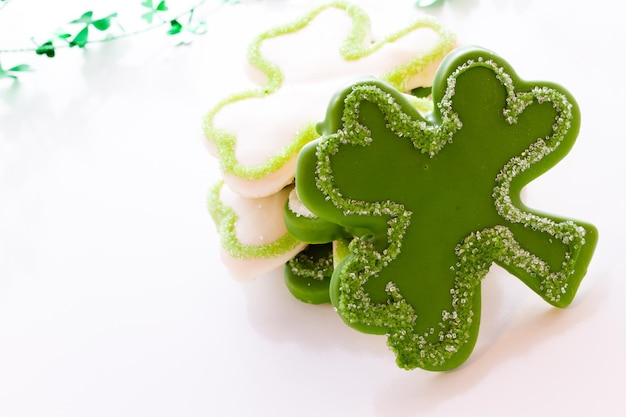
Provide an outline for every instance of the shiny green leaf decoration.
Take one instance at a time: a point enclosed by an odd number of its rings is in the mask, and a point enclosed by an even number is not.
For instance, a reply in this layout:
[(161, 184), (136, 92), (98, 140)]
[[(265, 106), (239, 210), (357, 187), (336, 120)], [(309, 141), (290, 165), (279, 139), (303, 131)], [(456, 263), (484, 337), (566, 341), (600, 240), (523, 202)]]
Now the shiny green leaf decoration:
[(160, 12), (170, 10), (166, 4), (165, 0), (160, 1), (156, 7), (153, 4), (153, 0), (147, 0), (141, 3), (142, 6), (149, 9), (149, 11), (145, 13), (140, 17), (148, 22), (146, 23), (152, 24), (155, 16)]
[(174, 35), (178, 34), (182, 31), (183, 27), (182, 24), (175, 19), (174, 19), (170, 21), (171, 28), (168, 30), (167, 34), (170, 35)]
[(25, 72), (27, 71), (31, 71), (31, 67), (27, 64), (23, 64), (17, 65), (5, 70), (2, 66), (1, 62), (0, 65), (0, 79), (5, 78), (9, 78), (15, 80), (18, 78), (17, 73)]
[(69, 43), (70, 47), (78, 46), (80, 48), (84, 48), (89, 41), (89, 27), (91, 26), (100, 31), (106, 31), (111, 25), (111, 20), (117, 16), (117, 13), (113, 13), (103, 18), (93, 20), (93, 11), (87, 11), (80, 18), (70, 21), (69, 24), (83, 24), (84, 26), (74, 37)]

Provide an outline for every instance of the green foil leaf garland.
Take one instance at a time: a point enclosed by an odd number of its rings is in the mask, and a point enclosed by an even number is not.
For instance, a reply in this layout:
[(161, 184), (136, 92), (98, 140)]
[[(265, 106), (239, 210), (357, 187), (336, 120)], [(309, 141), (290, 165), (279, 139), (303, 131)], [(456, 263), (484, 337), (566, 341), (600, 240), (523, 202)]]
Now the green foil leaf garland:
[(153, 0), (146, 0), (140, 4), (150, 10), (141, 16), (142, 19), (146, 20), (147, 23), (152, 24), (154, 17), (160, 12), (169, 10), (164, 0), (159, 2), (157, 6), (153, 6)]
[(10, 68), (6, 69), (3, 68), (0, 61), (0, 79), (5, 78), (16, 80), (18, 79), (18, 74), (25, 72), (32, 71), (32, 68), (27, 64), (22, 64), (16, 65)]
[[(160, 1), (156, 6), (151, 0), (146, 0), (140, 5), (150, 10), (140, 17), (147, 22), (149, 26), (130, 32), (125, 31), (119, 21), (119, 13), (114, 12), (102, 17), (95, 17), (93, 11), (86, 11), (77, 18), (69, 21), (64, 27), (57, 29), (51, 37), (42, 42), (37, 42), (34, 37), (30, 39), (36, 46), (16, 49), (0, 49), (0, 54), (25, 53), (32, 52), (37, 55), (52, 58), (56, 56), (59, 48), (70, 48), (75, 47), (84, 48), (93, 43), (110, 42), (119, 39), (132, 36), (167, 25), (166, 35), (173, 37), (188, 33), (194, 35), (203, 35), (206, 31), (206, 24), (204, 20), (198, 21), (194, 19), (195, 11), (208, 1), (202, 0), (189, 9), (173, 17), (164, 17), (160, 15), (170, 10), (165, 0)], [(17, 79), (17, 73), (33, 70), (32, 66), (25, 64), (20, 64), (2, 72), (1, 78)], [(91, 28), (100, 32), (108, 32), (115, 22), (121, 33), (109, 33), (103, 38), (93, 39), (91, 35)], [(0, 0), (0, 11), (10, 2), (7, 0)], [(190, 43), (189, 38), (181, 39), (178, 44)], [(162, 22), (154, 23), (154, 17), (158, 17)], [(79, 26), (79, 30), (73, 31), (72, 26)]]

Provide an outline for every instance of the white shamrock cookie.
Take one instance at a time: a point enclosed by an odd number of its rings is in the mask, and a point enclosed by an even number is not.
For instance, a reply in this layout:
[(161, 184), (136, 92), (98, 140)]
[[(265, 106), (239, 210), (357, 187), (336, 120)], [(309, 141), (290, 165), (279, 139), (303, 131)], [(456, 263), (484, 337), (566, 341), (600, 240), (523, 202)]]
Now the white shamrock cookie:
[[(455, 45), (455, 37), (432, 18), (420, 18), (408, 26), (377, 41), (370, 39), (370, 20), (361, 8), (341, 2), (335, 2), (315, 9), (292, 23), (269, 30), (258, 36), (249, 47), (248, 56), (250, 71), (259, 88), (240, 92), (224, 99), (206, 115), (204, 129), (209, 149), (219, 158), (226, 186), (219, 186), (220, 192), (214, 190), (209, 201), (209, 207), (219, 231), (224, 262), (236, 276), (248, 278), (260, 275), (283, 264), (305, 246), (289, 235), (282, 221), (282, 206), (266, 202), (286, 201), (285, 188), (293, 182), (297, 155), (304, 145), (319, 136), (315, 129), (315, 123), (324, 118), (328, 101), (336, 91), (356, 78), (370, 76), (384, 80), (403, 91), (430, 86), (438, 64)], [(266, 228), (275, 221), (280, 223), (270, 238)], [(265, 237), (261, 240), (242, 241), (243, 234)], [(263, 207), (264, 216), (274, 220), (266, 222), (259, 215), (259, 206)], [(236, 210), (232, 205), (236, 199)]]

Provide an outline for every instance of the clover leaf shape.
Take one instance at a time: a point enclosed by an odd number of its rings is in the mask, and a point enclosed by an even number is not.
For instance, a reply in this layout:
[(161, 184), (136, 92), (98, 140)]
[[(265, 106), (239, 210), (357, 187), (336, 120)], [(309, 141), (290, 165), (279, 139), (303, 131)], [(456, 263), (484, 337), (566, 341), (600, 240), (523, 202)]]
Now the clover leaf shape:
[(455, 45), (455, 37), (431, 17), (422, 17), (406, 27), (375, 42), (369, 39), (370, 22), (366, 13), (359, 7), (341, 2), (334, 2), (316, 8), (296, 21), (267, 31), (258, 36), (249, 47), (248, 60), (252, 72), (258, 75), (259, 88), (239, 92), (221, 101), (207, 114), (203, 127), (209, 148), (218, 156), (226, 183), (238, 193), (247, 197), (262, 197), (277, 192), (293, 180), (297, 155), (304, 144), (318, 137), (313, 124), (323, 116), (328, 97), (355, 76), (372, 75), (388, 81), (404, 92), (416, 87), (429, 86), (438, 63)]
[(295, 256), (305, 248), (306, 244), (296, 239), (288, 233), (283, 220), (282, 211), (290, 191), (289, 187), (270, 196), (254, 199), (245, 198), (234, 192), (221, 181), (210, 190), (208, 203), (209, 211), (217, 227), (221, 240), (221, 259), (235, 278), (242, 280), (248, 280), (268, 272), (283, 264)]
[[(462, 364), (472, 352), (478, 333), (481, 301), (480, 283), (492, 264), (498, 264), (517, 277), (549, 303), (560, 308), (571, 303), (593, 253), (598, 231), (590, 224), (532, 210), (521, 201), (521, 188), (562, 159), (573, 145), (579, 129), (579, 110), (571, 94), (556, 84), (522, 81), (505, 61), (490, 51), (468, 46), (450, 53), (437, 72), (433, 87), (434, 112), (423, 118), (392, 85), (367, 79), (340, 92), (329, 105), (327, 115), (320, 128), (324, 135), (301, 150), (296, 176), (296, 189), (301, 200), (318, 218), (315, 222), (326, 221), (325, 240), (350, 237), (346, 255), (337, 264), (331, 280), (331, 300), (341, 317), (351, 326), (366, 333), (385, 334), (399, 366), (406, 369), (449, 370)], [(305, 241), (310, 234), (317, 243), (325, 238), (311, 231), (306, 219), (293, 217), (287, 224), (291, 232)]]
[[(243, 242), (239, 236), (243, 222), (259, 236), (265, 236), (267, 222), (260, 220), (256, 223), (249, 219), (258, 218), (257, 202), (267, 199), (286, 198), (283, 188), (294, 180), (296, 156), (304, 144), (320, 136), (314, 125), (323, 115), (328, 98), (349, 79), (356, 75), (378, 75), (403, 91), (422, 86), (430, 86), (437, 65), (455, 44), (455, 37), (432, 18), (422, 18), (377, 42), (368, 40), (369, 20), (363, 9), (341, 2), (335, 2), (315, 9), (297, 21), (262, 33), (251, 45), (248, 54), (249, 65), (264, 77), (260, 88), (241, 92), (226, 98), (210, 111), (205, 120), (204, 128), (210, 148), (220, 158), (225, 184), (219, 183), (210, 193), (209, 208), (220, 234), (223, 260), (235, 275), (244, 278), (261, 275), (285, 263), (305, 246), (288, 233), (284, 225), (278, 226), (286, 233), (277, 238), (254, 242)], [(223, 188), (228, 187), (240, 195), (238, 209), (234, 208), (220, 196), (230, 193)], [(274, 212), (268, 208), (277, 206), (261, 203), (268, 218), (282, 217), (282, 207)], [(293, 57), (293, 49), (305, 51), (303, 56)], [(247, 158), (256, 160), (250, 164), (243, 162)], [(244, 204), (245, 197), (251, 200)]]

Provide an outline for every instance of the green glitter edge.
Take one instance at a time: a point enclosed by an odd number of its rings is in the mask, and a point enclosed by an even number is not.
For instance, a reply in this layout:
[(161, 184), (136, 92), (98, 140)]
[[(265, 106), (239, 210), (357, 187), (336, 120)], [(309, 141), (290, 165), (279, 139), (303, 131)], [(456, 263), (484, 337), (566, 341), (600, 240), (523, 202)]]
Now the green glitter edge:
[(295, 256), (286, 263), (293, 275), (315, 280), (322, 281), (326, 278), (331, 276), (334, 270), (333, 256), (330, 253), (328, 257), (323, 257), (316, 259), (308, 255), (304, 252), (301, 252)]
[(325, 244), (321, 245), (309, 245), (306, 249), (295, 256), (284, 265), (284, 280), (287, 287), (291, 294), (297, 299), (303, 302), (311, 304), (323, 304), (330, 303), (329, 287), (334, 268), (332, 244)]
[[(525, 158), (514, 158), (506, 164), (498, 177), (498, 183), (494, 190), (494, 198), (500, 214), (507, 220), (548, 233), (560, 240), (573, 251), (567, 252), (560, 271), (550, 272), (547, 263), (522, 248), (507, 227), (499, 226), (470, 234), (455, 250), (460, 261), (452, 268), (456, 270), (455, 288), (451, 289), (453, 312), (442, 311), (442, 327), (449, 330), (439, 332), (440, 344), (431, 344), (426, 339), (427, 335), (415, 335), (412, 324), (418, 319), (412, 307), (404, 301), (399, 291), (391, 281), (386, 289), (391, 301), (385, 304), (372, 304), (363, 286), (399, 254), (402, 238), (410, 219), (410, 212), (404, 211), (402, 206), (389, 201), (372, 203), (360, 202), (345, 198), (333, 184), (330, 156), (337, 152), (340, 143), (354, 143), (366, 146), (371, 139), (367, 137), (368, 129), (358, 123), (358, 115), (347, 117), (348, 97), (342, 120), (345, 129), (337, 133), (323, 138), (317, 147), (316, 187), (344, 214), (392, 215), (389, 224), (389, 245), (381, 254), (366, 240), (356, 237), (350, 244), (351, 255), (337, 270), (338, 292), (334, 305), (347, 323), (361, 323), (372, 328), (372, 333), (388, 333), (388, 345), (396, 353), (399, 366), (408, 369), (416, 368), (437, 369), (449, 361), (469, 338), (473, 320), (471, 307), (477, 287), (493, 262), (507, 266), (513, 265), (532, 275), (543, 275), (547, 300), (558, 306), (561, 293), (567, 292), (567, 285), (562, 282), (575, 272), (575, 260), (585, 244), (585, 229), (570, 220), (558, 222), (515, 207), (509, 198), (510, 185), (513, 180), (553, 151), (564, 141), (571, 127), (571, 105), (567, 96), (545, 85), (531, 90), (531, 99), (540, 102), (551, 101), (557, 113), (554, 134), (546, 138), (540, 138), (524, 152)], [(462, 124), (451, 108), (451, 100), (454, 95), (454, 83), (448, 85), (443, 99), (437, 103), (441, 112), (441, 124), (429, 127), (422, 121), (416, 121), (420, 128), (432, 129), (436, 135), (426, 135), (425, 141), (413, 143), (416, 148), (433, 156), (449, 142)], [(516, 93), (511, 75), (492, 60), (475, 62), (468, 60), (468, 66), (447, 77), (448, 82), (473, 66), (485, 66), (494, 70), (508, 94), (507, 106), (503, 112), (509, 123), (513, 123), (526, 106), (519, 103), (529, 92)], [(481, 239), (481, 235), (489, 238), (482, 240), (480, 256), (462, 256), (469, 248)], [(382, 107), (390, 106), (387, 93), (383, 91)], [(411, 138), (412, 130), (401, 132)], [(351, 120), (356, 124), (351, 127), (345, 126)], [(501, 245), (488, 245), (494, 241)], [(514, 75), (516, 82), (523, 83)]]
[(283, 78), (283, 74), (278, 66), (264, 58), (260, 51), (261, 45), (265, 40), (299, 31), (307, 26), (319, 14), (326, 9), (333, 8), (343, 10), (351, 17), (353, 24), (340, 48), (341, 55), (348, 60), (360, 59), (373, 53), (384, 45), (396, 40), (414, 30), (421, 28), (432, 28), (440, 37), (436, 45), (427, 53), (420, 54), (414, 59), (385, 74), (382, 78), (404, 92), (408, 80), (429, 65), (440, 59), (453, 48), (456, 41), (454, 34), (446, 29), (434, 19), (430, 17), (420, 18), (404, 29), (389, 35), (380, 41), (366, 47), (362, 45), (370, 27), (369, 16), (359, 7), (342, 2), (333, 2), (314, 9), (310, 12), (294, 22), (268, 30), (257, 37), (248, 48), (248, 62), (267, 76), (267, 84), (259, 88), (240, 92), (223, 99), (204, 118), (203, 129), (206, 139), (214, 143), (219, 157), (222, 171), (246, 180), (258, 180), (266, 177), (282, 168), (290, 160), (295, 157), (305, 144), (318, 138), (314, 123), (308, 124), (301, 129), (289, 144), (260, 164), (252, 166), (240, 163), (237, 159), (235, 151), (237, 137), (227, 130), (216, 128), (213, 123), (214, 116), (225, 106), (241, 100), (261, 97), (272, 94), (280, 88)]
[(260, 245), (251, 245), (243, 244), (238, 238), (236, 234), (236, 223), (238, 219), (237, 213), (231, 208), (225, 205), (220, 199), (219, 194), (224, 182), (220, 181), (209, 190), (207, 201), (208, 210), (215, 223), (220, 239), (221, 246), (225, 250), (235, 259), (267, 259), (281, 255), (297, 248), (302, 242), (287, 233), (271, 243)]

